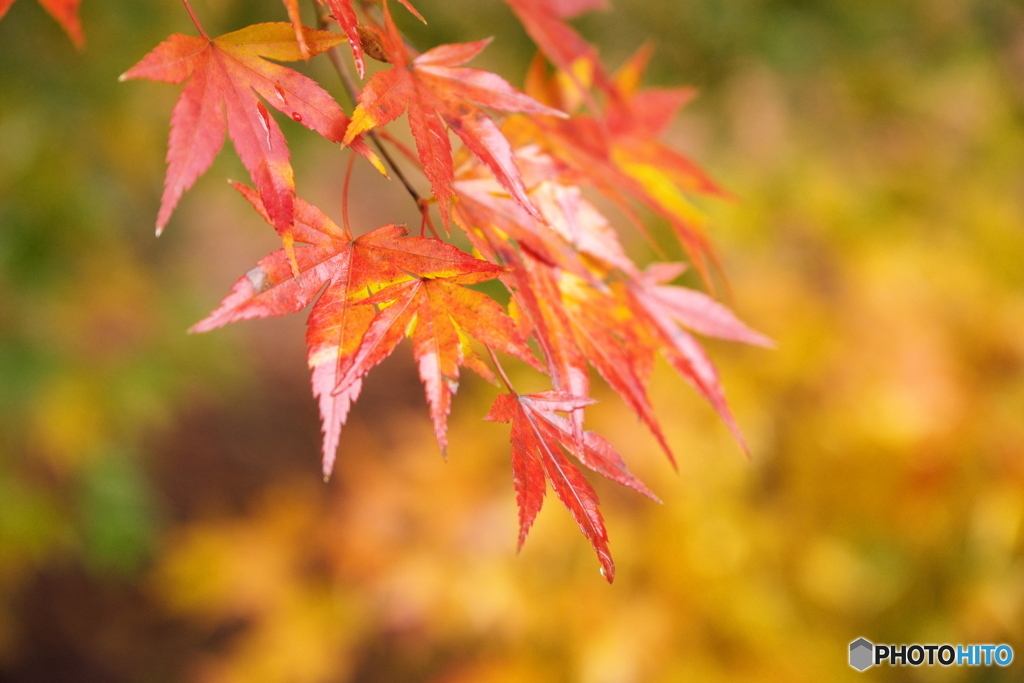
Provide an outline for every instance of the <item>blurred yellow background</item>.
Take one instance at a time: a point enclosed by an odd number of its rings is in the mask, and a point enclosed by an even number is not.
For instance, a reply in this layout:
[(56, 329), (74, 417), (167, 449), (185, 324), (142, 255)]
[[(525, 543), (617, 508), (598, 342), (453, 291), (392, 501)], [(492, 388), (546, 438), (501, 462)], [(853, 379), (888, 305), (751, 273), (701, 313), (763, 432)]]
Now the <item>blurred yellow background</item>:
[[(188, 195), (160, 241), (151, 235), (162, 185), (168, 119), (179, 88), (152, 83), (117, 84), (117, 76), (171, 32), (194, 32), (180, 3), (82, 0), (87, 49), (79, 54), (37, 3), (21, 0), (0, 23), (0, 681), (560, 682), (911, 680), (1021, 680), (1024, 653), (1024, 6), (1015, 0), (624, 0), (574, 23), (615, 67), (645, 40), (657, 45), (648, 83), (697, 85), (702, 95), (682, 116), (671, 137), (737, 197), (735, 203), (703, 203), (730, 282), (729, 305), (779, 344), (774, 352), (708, 342), (753, 457), (745, 459), (715, 416), (667, 367), (660, 367), (651, 396), (681, 463), (677, 475), (633, 415), (607, 389), (587, 418), (665, 502), (660, 506), (613, 484), (595, 479), (619, 571), (610, 588), (569, 514), (551, 497), (518, 556), (506, 426), (481, 421), (496, 389), (467, 378), (454, 404), (449, 463), (439, 456), (408, 350), (375, 370), (343, 436), (335, 478), (326, 486), (319, 478), (319, 425), (308, 387), (300, 317), (242, 324), (200, 337), (185, 334), (278, 239), (221, 180), (245, 174), (229, 150)], [(478, 63), (520, 83), (533, 50), (504, 4), (416, 0), (428, 27), (401, 20), (419, 46), (497, 36)], [(875, 669), (861, 675), (847, 665), (847, 645), (861, 635), (876, 643), (1009, 643), (1020, 658), (1009, 668)], [(338, 218), (344, 155), (287, 120), (300, 193)], [(419, 220), (401, 189), (368, 172), (354, 181), (354, 225)], [(278, 1), (192, 0), (211, 33), (286, 17)], [(307, 71), (338, 93), (329, 66), (314, 60)], [(650, 259), (649, 246), (625, 229), (632, 255)], [(667, 228), (652, 218), (651, 229), (669, 245)]]

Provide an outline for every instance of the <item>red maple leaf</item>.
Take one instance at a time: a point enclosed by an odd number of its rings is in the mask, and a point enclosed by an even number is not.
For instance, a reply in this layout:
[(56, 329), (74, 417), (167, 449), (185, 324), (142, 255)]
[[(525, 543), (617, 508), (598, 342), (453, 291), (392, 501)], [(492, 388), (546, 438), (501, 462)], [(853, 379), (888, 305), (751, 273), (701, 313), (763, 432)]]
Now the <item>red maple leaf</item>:
[(602, 276), (608, 269), (616, 268), (628, 273), (636, 272), (635, 267), (622, 248), (616, 231), (596, 208), (584, 198), (578, 186), (570, 185), (554, 159), (535, 148), (515, 150), (520, 166), (525, 168), (524, 179), (532, 201), (541, 214), (541, 220), (524, 210), (520, 204), (511, 200), (490, 177), (480, 177), (469, 163), (463, 165), (455, 185), (461, 212), (461, 227), (469, 232), (475, 228), (487, 231), (498, 228), (537, 257), (596, 284), (595, 274)]
[[(80, 0), (38, 0), (40, 5), (60, 24), (79, 50), (85, 46), (85, 39), (78, 15)], [(0, 19), (2, 19), (15, 0), (0, 0)]]
[(608, 537), (598, 506), (597, 495), (582, 473), (569, 460), (563, 451), (570, 453), (582, 464), (612, 480), (632, 488), (656, 501), (654, 494), (628, 471), (621, 457), (606, 439), (592, 432), (577, 434), (569, 419), (559, 416), (557, 412), (574, 413), (595, 401), (575, 396), (567, 392), (549, 391), (529, 395), (499, 394), (485, 420), (512, 423), (511, 433), (513, 478), (519, 510), (520, 531), (518, 543), (521, 547), (537, 514), (542, 506), (547, 480), (593, 546), (602, 567), (602, 573), (611, 584), (614, 577), (614, 565), (608, 547)]
[[(516, 274), (508, 276), (515, 299), (530, 318), (556, 386), (580, 396), (589, 393), (588, 365), (594, 367), (648, 426), (674, 464), (673, 456), (653, 411), (646, 391), (653, 365), (638, 337), (634, 317), (603, 282), (616, 269), (630, 279), (640, 274), (623, 250), (613, 229), (594, 207), (583, 199), (578, 188), (564, 185), (556, 179), (541, 181), (531, 188), (531, 196), (544, 213), (545, 222), (537, 221), (500, 193), (495, 193), (491, 180), (459, 180), (456, 185), (460, 200), (455, 218), (466, 231), (480, 230), (493, 245), (504, 239), (494, 228), (515, 239), (525, 254), (521, 257), (502, 252), (502, 260), (516, 266)], [(528, 167), (531, 178), (537, 171), (549, 178), (554, 170), (551, 160), (541, 154)], [(572, 413), (573, 422), (582, 430), (582, 413)]]
[(728, 309), (703, 293), (687, 288), (662, 284), (678, 276), (684, 269), (683, 264), (657, 263), (652, 265), (640, 276), (620, 286), (620, 298), (632, 312), (644, 334), (634, 353), (639, 357), (660, 351), (677, 372), (691, 383), (719, 414), (746, 453), (747, 448), (741, 432), (728, 406), (717, 370), (700, 343), (683, 328), (688, 328), (699, 334), (766, 347), (774, 345), (770, 339), (746, 326)]
[(489, 168), (503, 187), (533, 215), (540, 216), (527, 196), (511, 146), (492, 119), (481, 110), (480, 106), (506, 111), (526, 112), (559, 117), (563, 113), (546, 106), (514, 88), (505, 80), (491, 72), (458, 66), (477, 56), (489, 44), (489, 39), (472, 43), (439, 46), (411, 60), (402, 39), (385, 4), (386, 33), (381, 35), (381, 42), (394, 67), (377, 73), (364, 86), (345, 139), (346, 144), (359, 134), (397, 119), (406, 109), (418, 153), (445, 225), (449, 224), (449, 205), (454, 194), (452, 152), (448, 134), (449, 128), (459, 136), (468, 149)]
[(608, 7), (606, 0), (505, 0), (515, 13), (535, 43), (553, 63), (579, 85), (576, 75), (577, 68), (584, 64), (599, 84), (604, 85), (610, 81), (597, 57), (596, 50), (579, 35), (565, 20), (584, 12)]
[[(487, 375), (482, 363), (474, 363), (457, 336), (464, 331), (498, 349), (531, 361), (529, 350), (496, 303), (460, 285), (494, 278), (504, 269), (471, 256), (437, 238), (407, 237), (406, 227), (385, 225), (355, 239), (312, 205), (295, 198), (295, 256), (300, 276), (293, 277), (285, 250), (274, 251), (234, 284), (232, 291), (208, 317), (191, 328), (193, 332), (205, 332), (231, 322), (294, 313), (316, 300), (308, 319), (306, 340), (314, 395), (319, 401), (323, 432), (323, 475), (331, 473), (341, 429), (361, 389), (363, 376), (395, 347), (396, 339), (382, 356), (381, 335), (403, 334), (413, 319), (388, 321), (404, 310), (415, 314), (414, 349), (424, 374), (435, 362), (437, 373), (425, 377), (436, 425), (442, 424), (453, 381), (459, 376), (450, 363), (466, 364)], [(394, 292), (396, 301), (377, 315), (373, 305), (382, 300), (369, 298), (374, 290), (406, 282), (409, 290), (391, 289), (381, 296), (386, 300)], [(272, 225), (273, 220), (257, 192), (237, 183), (236, 187)], [(471, 319), (473, 310), (481, 320)], [(438, 432), (443, 446), (443, 430)]]
[[(314, 81), (293, 70), (266, 60), (293, 61), (303, 59), (291, 25), (286, 23), (257, 24), (213, 39), (175, 34), (154, 49), (120, 79), (141, 78), (176, 83), (188, 81), (172, 113), (168, 153), (168, 172), (156, 226), (160, 234), (182, 194), (208, 169), (223, 145), (226, 113), (226, 131), (259, 192), (276, 230), (285, 238), (286, 247), (290, 245), (295, 190), (289, 150), (283, 134), (257, 93), (270, 105), (335, 143), (342, 140), (350, 121), (335, 100)], [(344, 41), (345, 37), (335, 33), (304, 29), (305, 41), (314, 55)], [(353, 148), (368, 158), (383, 172), (380, 162), (362, 142), (356, 141)]]
[[(643, 323), (615, 296), (615, 292), (603, 284), (594, 285), (570, 273), (527, 256), (522, 261), (526, 282), (516, 290), (524, 309), (538, 326), (538, 334), (549, 334), (548, 343), (541, 346), (552, 351), (548, 358), (550, 374), (577, 395), (588, 395), (590, 387), (587, 366), (594, 368), (649, 428), (674, 466), (674, 457), (654, 413), (647, 390), (653, 367), (653, 353), (641, 327)], [(582, 424), (582, 412), (571, 414), (579, 430)], [(525, 290), (537, 295), (521, 296)]]

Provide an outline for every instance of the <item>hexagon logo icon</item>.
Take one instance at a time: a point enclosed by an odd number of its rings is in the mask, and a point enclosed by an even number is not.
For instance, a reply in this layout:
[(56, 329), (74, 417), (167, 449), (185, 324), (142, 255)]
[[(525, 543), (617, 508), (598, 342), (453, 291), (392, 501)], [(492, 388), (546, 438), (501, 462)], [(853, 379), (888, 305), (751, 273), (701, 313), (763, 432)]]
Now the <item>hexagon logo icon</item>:
[(849, 650), (849, 665), (859, 671), (863, 671), (873, 665), (873, 644), (862, 637), (850, 643)]

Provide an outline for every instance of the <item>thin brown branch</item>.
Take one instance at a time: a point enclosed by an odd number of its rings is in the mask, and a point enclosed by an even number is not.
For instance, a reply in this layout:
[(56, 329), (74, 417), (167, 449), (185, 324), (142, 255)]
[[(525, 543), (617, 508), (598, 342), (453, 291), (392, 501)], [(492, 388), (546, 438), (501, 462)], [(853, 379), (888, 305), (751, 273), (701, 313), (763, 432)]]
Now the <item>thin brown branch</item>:
[[(399, 180), (416, 203), (418, 209), (422, 212), (427, 210), (427, 202), (414, 187), (383, 143), (375, 131), (371, 130), (364, 133), (371, 140), (385, 162)], [(329, 58), (340, 77), (351, 102), (354, 108), (358, 103), (358, 93), (361, 89), (356, 82), (348, 68), (337, 46), (333, 46), (327, 52)], [(318, 27), (322, 30), (326, 28), (328, 24), (326, 17), (318, 12)]]

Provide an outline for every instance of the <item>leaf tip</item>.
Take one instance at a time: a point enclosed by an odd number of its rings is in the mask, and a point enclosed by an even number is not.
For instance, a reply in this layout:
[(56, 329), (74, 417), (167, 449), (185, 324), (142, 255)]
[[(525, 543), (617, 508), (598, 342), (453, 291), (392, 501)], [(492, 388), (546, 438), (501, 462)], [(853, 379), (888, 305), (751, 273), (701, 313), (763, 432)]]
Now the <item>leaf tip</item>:
[(375, 169), (383, 175), (386, 179), (390, 180), (391, 178), (386, 167), (384, 165), (380, 158), (375, 154), (371, 152), (368, 159)]
[(419, 19), (422, 23), (427, 24), (426, 20), (420, 12), (416, 10), (416, 8), (411, 5), (408, 0), (399, 0), (401, 4), (407, 8), (415, 17)]
[(753, 459), (750, 449), (746, 443), (745, 439), (740, 439), (740, 446), (743, 453), (747, 460), (750, 461)]
[(749, 344), (768, 350), (773, 350), (777, 349), (778, 345), (776, 341), (770, 337), (754, 330), (752, 336), (746, 340)]

